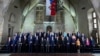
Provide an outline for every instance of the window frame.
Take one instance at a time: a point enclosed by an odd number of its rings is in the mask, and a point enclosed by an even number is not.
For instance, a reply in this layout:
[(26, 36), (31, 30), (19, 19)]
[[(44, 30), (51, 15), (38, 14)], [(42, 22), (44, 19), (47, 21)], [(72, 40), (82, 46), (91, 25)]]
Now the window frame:
[[(94, 12), (96, 14), (94, 10), (92, 13), (92, 16), (93, 28), (94, 29), (98, 29), (98, 24), (97, 19), (97, 15), (94, 16)], [(96, 22), (93, 21), (96, 20)], [(96, 28), (95, 27), (96, 24)]]

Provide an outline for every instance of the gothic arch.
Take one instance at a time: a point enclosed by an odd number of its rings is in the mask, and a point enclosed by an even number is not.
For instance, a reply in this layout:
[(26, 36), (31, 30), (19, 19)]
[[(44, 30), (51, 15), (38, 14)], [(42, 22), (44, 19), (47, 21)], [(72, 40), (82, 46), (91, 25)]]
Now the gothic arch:
[(100, 42), (99, 41), (99, 35), (98, 26), (98, 22), (97, 15), (94, 9), (95, 8), (91, 8), (90, 10), (89, 8), (87, 15), (88, 15), (88, 19), (89, 31), (90, 36), (92, 36), (93, 37), (95, 41), (98, 41), (96, 43)]
[(9, 20), (7, 21), (14, 23), (16, 22), (16, 17), (14, 13), (11, 13), (9, 17)]

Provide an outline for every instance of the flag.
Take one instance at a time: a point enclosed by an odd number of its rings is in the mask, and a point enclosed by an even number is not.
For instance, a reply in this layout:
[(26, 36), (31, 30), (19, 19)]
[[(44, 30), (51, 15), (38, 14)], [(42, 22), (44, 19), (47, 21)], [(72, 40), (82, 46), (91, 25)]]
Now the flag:
[(56, 7), (57, 3), (56, 5), (56, 0), (46, 0), (46, 15), (49, 16), (54, 16), (56, 13)]

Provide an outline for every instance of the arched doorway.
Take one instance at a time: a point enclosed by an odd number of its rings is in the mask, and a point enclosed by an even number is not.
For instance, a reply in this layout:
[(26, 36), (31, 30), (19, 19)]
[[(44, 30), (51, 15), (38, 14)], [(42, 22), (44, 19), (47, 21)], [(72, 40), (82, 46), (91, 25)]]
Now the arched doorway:
[(12, 26), (8, 27), (8, 36), (11, 37), (13, 36), (13, 32), (14, 28), (15, 27)]
[(52, 25), (51, 27), (50, 25), (46, 27), (46, 31), (47, 31), (51, 32), (52, 30)]

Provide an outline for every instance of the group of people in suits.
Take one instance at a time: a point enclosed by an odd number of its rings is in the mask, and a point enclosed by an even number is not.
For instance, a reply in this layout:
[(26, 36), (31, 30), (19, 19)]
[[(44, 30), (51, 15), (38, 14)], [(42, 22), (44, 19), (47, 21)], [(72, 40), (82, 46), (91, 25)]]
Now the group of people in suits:
[(94, 48), (95, 46), (95, 42), (92, 36), (89, 38), (84, 35), (84, 34), (79, 32), (75, 33), (69, 33), (58, 31), (60, 32), (48, 32), (38, 31), (34, 34), (30, 33), (19, 33), (21, 34), (16, 33), (12, 36), (14, 37), (9, 37), (7, 41), (6, 47), (7, 47), (8, 52), (76, 52), (82, 48), (84, 50), (89, 50), (90, 47), (92, 51), (93, 46)]

